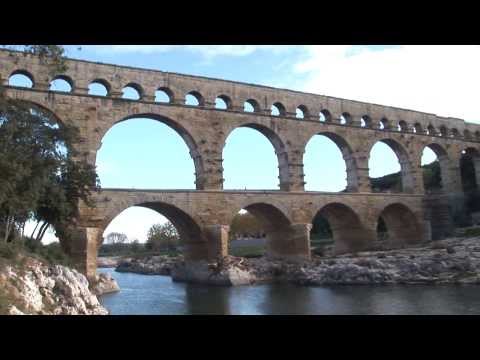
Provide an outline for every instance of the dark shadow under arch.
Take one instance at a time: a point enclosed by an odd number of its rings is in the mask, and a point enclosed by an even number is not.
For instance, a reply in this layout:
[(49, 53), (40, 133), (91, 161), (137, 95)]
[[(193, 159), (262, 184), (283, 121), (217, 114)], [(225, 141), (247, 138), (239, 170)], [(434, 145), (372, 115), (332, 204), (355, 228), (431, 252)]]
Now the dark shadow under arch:
[(267, 257), (274, 258), (280, 257), (284, 258), (296, 253), (295, 244), (290, 241), (291, 237), (291, 223), (288, 217), (276, 206), (263, 202), (253, 203), (243, 207), (244, 210), (246, 210), (256, 218), (261, 223), (266, 235), (266, 253)]
[(386, 242), (393, 247), (400, 247), (411, 244), (415, 244), (421, 242), (424, 236), (423, 235), (417, 219), (414, 213), (406, 206), (400, 203), (394, 203), (384, 208), (377, 220), (377, 225), (380, 218), (382, 218), (387, 230), (387, 234)]
[(312, 222), (314, 222), (319, 215), (328, 221), (334, 242), (334, 252), (337, 254), (359, 251), (368, 247), (372, 240), (372, 236), (364, 227), (357, 213), (348, 206), (341, 203), (329, 203), (321, 208), (316, 214)]

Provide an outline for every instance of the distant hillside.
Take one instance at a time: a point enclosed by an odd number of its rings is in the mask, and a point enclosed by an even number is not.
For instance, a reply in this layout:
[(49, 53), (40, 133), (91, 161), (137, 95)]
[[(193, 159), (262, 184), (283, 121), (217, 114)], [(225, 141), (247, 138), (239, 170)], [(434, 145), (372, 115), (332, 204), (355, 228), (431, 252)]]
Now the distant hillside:
[[(373, 192), (382, 192), (384, 191), (401, 192), (402, 188), (401, 181), (401, 172), (396, 172), (398, 173), (389, 174), (382, 177), (374, 178), (370, 178), (371, 186)], [(440, 165), (438, 160), (429, 164), (422, 166), (424, 173), (424, 184), (426, 190), (436, 190), (441, 188), (441, 178)]]

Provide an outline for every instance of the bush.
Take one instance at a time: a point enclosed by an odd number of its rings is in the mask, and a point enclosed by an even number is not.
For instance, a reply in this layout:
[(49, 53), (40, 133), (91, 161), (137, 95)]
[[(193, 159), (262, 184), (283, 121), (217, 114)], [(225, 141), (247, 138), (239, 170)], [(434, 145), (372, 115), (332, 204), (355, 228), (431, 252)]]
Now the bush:
[(11, 260), (15, 259), (20, 250), (20, 246), (16, 243), (9, 243), (1, 242), (0, 245), (0, 257), (3, 258)]
[(464, 235), (466, 237), (475, 237), (480, 236), (480, 228), (468, 228), (470, 229), (466, 229)]

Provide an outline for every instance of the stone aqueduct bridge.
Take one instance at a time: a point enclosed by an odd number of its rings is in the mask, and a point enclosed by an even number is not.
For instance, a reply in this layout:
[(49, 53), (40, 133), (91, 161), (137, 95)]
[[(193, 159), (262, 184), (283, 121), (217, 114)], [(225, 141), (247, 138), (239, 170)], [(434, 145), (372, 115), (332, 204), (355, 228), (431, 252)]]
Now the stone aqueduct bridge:
[[(177, 227), (185, 244), (185, 257), (190, 260), (215, 258), (227, 254), (228, 230), (234, 216), (243, 207), (264, 221), (267, 232), (268, 253), (272, 256), (296, 259), (310, 257), (309, 232), (314, 217), (319, 211), (330, 222), (338, 252), (368, 248), (376, 239), (376, 228), (380, 215), (388, 227), (392, 244), (423, 241), (431, 238), (431, 212), (425, 207), (421, 160), (423, 150), (428, 145), (437, 155), (440, 162), (443, 190), (447, 194), (461, 194), (460, 158), (463, 150), (473, 155), (478, 184), (480, 179), (480, 126), (454, 118), (447, 118), (420, 112), (318, 95), (202, 77), (68, 59), (66, 73), (51, 75), (39, 58), (1, 50), (0, 55), (0, 78), (9, 97), (28, 101), (52, 112), (60, 123), (74, 125), (80, 129), (81, 141), (75, 145), (80, 155), (94, 165), (103, 135), (116, 123), (135, 117), (149, 117), (162, 122), (173, 128), (186, 142), (195, 165), (196, 190), (149, 190), (105, 189), (95, 196), (96, 205), (93, 209), (80, 204), (81, 220), (74, 238), (62, 245), (78, 260), (80, 269), (90, 276), (96, 271), (97, 248), (101, 244), (103, 231), (111, 220), (123, 210), (135, 204), (159, 211)], [(279, 168), (279, 191), (223, 191), (222, 152), (227, 136), (237, 127), (249, 127), (257, 130), (269, 139), (276, 152)], [(347, 165), (347, 191), (342, 193), (304, 192), (303, 156), (307, 142), (316, 134), (325, 135), (337, 144)], [(383, 141), (393, 149), (400, 160), (403, 192), (399, 193), (372, 193), (370, 188), (368, 162), (370, 150), (377, 141)], [(9, 76), (22, 73), (33, 81), (32, 89), (9, 86)], [(49, 91), (50, 82), (59, 77), (70, 83), (72, 89), (69, 93)], [(88, 87), (93, 81), (103, 84), (109, 92), (106, 96), (88, 95)], [(122, 99), (122, 89), (127, 86), (135, 88), (141, 96), (139, 100)], [(154, 95), (159, 88), (169, 95), (170, 103), (156, 103)], [(198, 106), (185, 105), (185, 94), (192, 94), (199, 102)], [(215, 109), (215, 100), (218, 96), (226, 102), (227, 110)], [(254, 112), (244, 112), (244, 102), (252, 104)], [(278, 117), (270, 114), (273, 103), (280, 110)], [(302, 119), (295, 118), (297, 107), (305, 114)]]

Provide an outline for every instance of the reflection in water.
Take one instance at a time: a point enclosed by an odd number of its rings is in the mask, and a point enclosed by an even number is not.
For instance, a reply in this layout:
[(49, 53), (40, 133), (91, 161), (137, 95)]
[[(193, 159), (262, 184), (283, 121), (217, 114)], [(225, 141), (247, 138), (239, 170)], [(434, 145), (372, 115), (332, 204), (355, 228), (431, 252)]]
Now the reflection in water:
[(271, 314), (282, 315), (305, 314), (356, 314), (360, 315), (367, 314), (480, 314), (480, 303), (477, 299), (480, 295), (480, 286), (471, 285), (459, 286), (425, 286), (421, 285), (409, 286), (349, 286), (307, 287), (291, 285), (265, 285), (230, 287), (203, 286), (172, 282), (169, 276), (153, 276), (115, 272), (111, 269), (100, 269), (101, 272), (110, 272), (117, 281), (121, 289), (119, 293), (104, 295), (100, 301), (114, 314), (230, 314), (253, 315)]

